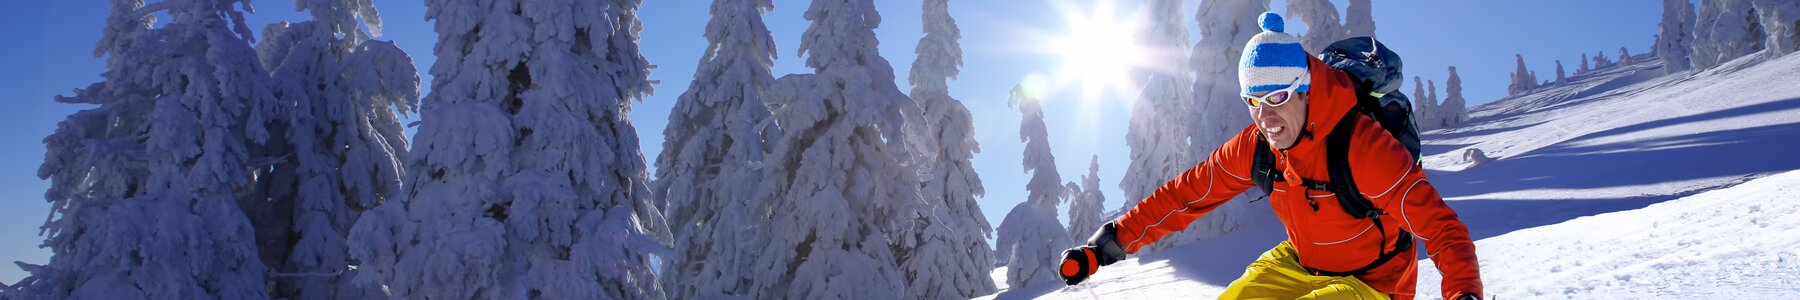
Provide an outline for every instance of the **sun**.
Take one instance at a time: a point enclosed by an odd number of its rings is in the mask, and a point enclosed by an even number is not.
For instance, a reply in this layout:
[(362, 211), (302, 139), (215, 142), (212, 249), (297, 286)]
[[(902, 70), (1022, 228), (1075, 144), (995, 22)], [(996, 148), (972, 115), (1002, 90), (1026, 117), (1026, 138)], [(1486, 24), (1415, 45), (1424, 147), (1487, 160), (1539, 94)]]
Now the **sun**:
[(1051, 35), (1040, 47), (1057, 58), (1057, 69), (1053, 74), (1050, 85), (1056, 89), (1078, 88), (1081, 102), (1089, 106), (1106, 99), (1127, 101), (1135, 89), (1132, 78), (1135, 71), (1149, 66), (1144, 59), (1147, 52), (1135, 37), (1140, 24), (1135, 17), (1117, 15), (1114, 1), (1098, 1), (1093, 8), (1077, 8), (1070, 4), (1058, 6), (1067, 27), (1066, 31)]

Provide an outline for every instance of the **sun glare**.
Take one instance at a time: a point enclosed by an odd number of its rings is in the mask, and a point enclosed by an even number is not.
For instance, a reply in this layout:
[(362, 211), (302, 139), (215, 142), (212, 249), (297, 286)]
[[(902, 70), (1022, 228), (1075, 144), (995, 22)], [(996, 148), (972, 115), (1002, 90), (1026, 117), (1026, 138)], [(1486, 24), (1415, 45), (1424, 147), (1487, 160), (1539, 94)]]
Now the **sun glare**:
[(1134, 37), (1138, 26), (1133, 17), (1123, 17), (1116, 15), (1115, 1), (1098, 1), (1094, 7), (1087, 9), (1072, 7), (1068, 5), (1062, 6), (1061, 14), (1067, 26), (1066, 32), (1058, 33), (1051, 37), (1043, 47), (1059, 59), (1058, 68), (1051, 81), (1056, 90), (1078, 87), (1080, 98), (1084, 105), (1093, 105), (1105, 98), (1128, 103), (1134, 89), (1131, 77), (1134, 70), (1145, 67), (1145, 52)]

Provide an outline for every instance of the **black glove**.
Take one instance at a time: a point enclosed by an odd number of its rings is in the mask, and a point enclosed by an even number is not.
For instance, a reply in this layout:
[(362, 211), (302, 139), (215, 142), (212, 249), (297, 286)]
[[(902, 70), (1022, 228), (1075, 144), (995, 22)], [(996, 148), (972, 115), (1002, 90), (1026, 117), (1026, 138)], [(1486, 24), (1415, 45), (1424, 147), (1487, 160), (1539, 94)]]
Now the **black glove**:
[(1101, 227), (1089, 240), (1086, 246), (1072, 248), (1065, 251), (1059, 270), (1059, 274), (1065, 281), (1067, 285), (1079, 284), (1097, 271), (1098, 267), (1109, 265), (1125, 258), (1126, 254), (1123, 248), (1116, 239), (1116, 226), (1109, 222)]
[(1481, 298), (1475, 294), (1471, 294), (1465, 293), (1455, 298), (1454, 300), (1481, 300)]

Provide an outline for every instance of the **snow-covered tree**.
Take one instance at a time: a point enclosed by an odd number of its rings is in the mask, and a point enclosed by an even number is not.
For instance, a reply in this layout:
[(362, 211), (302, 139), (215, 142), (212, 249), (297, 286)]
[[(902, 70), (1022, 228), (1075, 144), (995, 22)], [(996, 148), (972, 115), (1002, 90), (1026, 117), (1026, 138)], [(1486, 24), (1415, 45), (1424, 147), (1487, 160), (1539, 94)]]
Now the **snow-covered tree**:
[(1533, 75), (1526, 69), (1526, 65), (1521, 54), (1515, 54), (1516, 62), (1516, 69), (1511, 75), (1512, 81), (1508, 88), (1508, 96), (1519, 95), (1536, 87), (1537, 81)]
[(908, 296), (919, 299), (965, 299), (991, 294), (997, 291), (991, 279), (993, 254), (987, 241), (993, 230), (975, 198), (985, 192), (979, 176), (970, 162), (979, 149), (974, 134), (972, 115), (960, 101), (950, 97), (947, 80), (957, 77), (962, 61), (960, 31), (949, 11), (948, 0), (923, 0), (923, 34), (915, 49), (917, 56), (908, 79), (912, 87), (911, 97), (919, 104), (925, 122), (908, 128), (924, 131), (918, 141), (924, 150), (922, 165), (925, 169), (921, 192), (925, 205), (918, 220), (913, 221), (910, 235), (899, 237), (900, 247), (895, 252), (908, 287)]
[(1418, 130), (1424, 131), (1439, 128), (1436, 115), (1437, 107), (1436, 99), (1429, 95), (1435, 96), (1435, 86), (1432, 86), (1432, 90), (1428, 91), (1426, 83), (1422, 81), (1421, 77), (1415, 75), (1414, 79), (1415, 90), (1412, 95), (1418, 98), (1413, 99), (1414, 108), (1413, 113), (1413, 119)]
[(1347, 33), (1346, 37), (1354, 37), (1375, 36), (1375, 31), (1376, 27), (1372, 12), (1372, 0), (1350, 0), (1346, 8), (1346, 14), (1345, 25)]
[[(252, 37), (243, 12), (252, 10), (247, 1), (171, 0), (147, 4), (136, 0), (114, 0), (94, 54), (108, 59), (102, 81), (74, 91), (74, 96), (56, 96), (58, 102), (94, 106), (68, 116), (44, 142), (47, 152), (37, 175), (52, 182), (45, 195), (53, 216), (42, 226), (52, 257), (47, 265), (18, 264), (30, 274), (0, 294), (12, 299), (266, 299), (265, 267), (259, 259), (252, 226), (238, 204), (238, 192), (252, 184), (251, 169), (260, 168), (266, 159), (254, 157), (250, 148), (269, 141), (273, 102), (269, 78), (248, 41)], [(170, 22), (157, 22), (158, 14), (170, 17)]]
[[(1462, 89), (1461, 80), (1456, 70), (1456, 66), (1448, 66), (1448, 77), (1446, 81), (1446, 95), (1444, 99), (1440, 104), (1438, 113), (1440, 118), (1444, 121), (1443, 127), (1447, 127), (1451, 125), (1459, 124), (1468, 119), (1468, 115), (1466, 111), (1466, 102), (1462, 95)], [(1435, 101), (1435, 95), (1431, 96)]]
[(1020, 137), (1025, 146), (1023, 157), (1024, 171), (1032, 174), (1027, 184), (1027, 199), (1012, 209), (998, 228), (996, 248), (1007, 261), (1006, 282), (1015, 289), (1037, 284), (1060, 282), (1056, 266), (1061, 250), (1074, 245), (1067, 232), (1057, 218), (1057, 207), (1064, 191), (1048, 141), (1049, 137), (1037, 96), (1031, 94), (1022, 87), (1016, 87), (1012, 90), (1009, 106), (1018, 107), (1022, 114)]
[(351, 269), (346, 238), (351, 227), (362, 212), (397, 196), (400, 188), (407, 142), (396, 112), (412, 112), (418, 103), (419, 78), (410, 57), (391, 42), (367, 41), (372, 35), (359, 29), (366, 24), (375, 33), (380, 32), (380, 20), (372, 3), (366, 0), (329, 0), (321, 1), (297, 1), (297, 9), (309, 12), (314, 19), (294, 24), (278, 23), (269, 25), (258, 50), (274, 81), (274, 93), (278, 101), (274, 141), (261, 149), (262, 155), (286, 158), (269, 168), (258, 168), (256, 191), (242, 201), (255, 226), (262, 258), (271, 273), (272, 298), (307, 299), (381, 298), (379, 287), (353, 285), (351, 281), (357, 271)]
[(1614, 63), (1621, 65), (1626, 65), (1631, 63), (1631, 55), (1626, 47), (1621, 47), (1619, 50), (1619, 55), (1617, 61)]
[(1145, 3), (1144, 10), (1152, 14), (1141, 35), (1148, 41), (1149, 61), (1156, 61), (1158, 66), (1134, 72), (1134, 77), (1145, 84), (1138, 99), (1133, 105), (1132, 116), (1125, 139), (1130, 153), (1130, 161), (1120, 185), (1125, 194), (1124, 207), (1131, 207), (1168, 179), (1173, 178), (1192, 164), (1187, 158), (1188, 136), (1193, 134), (1190, 114), (1192, 81), (1190, 71), (1179, 68), (1188, 65), (1188, 56), (1182, 48), (1187, 46), (1187, 33), (1181, 24), (1180, 1), (1170, 0), (1158, 0)]
[(920, 180), (908, 137), (909, 115), (918, 106), (895, 86), (893, 68), (877, 53), (875, 29), (881, 19), (870, 0), (818, 0), (802, 15), (812, 23), (803, 34), (799, 51), (816, 74), (786, 75), (777, 80), (764, 100), (771, 108), (772, 118), (786, 134), (771, 141), (775, 147), (762, 164), (768, 169), (750, 211), (749, 227), (739, 229), (750, 243), (743, 254), (749, 264), (741, 268), (749, 279), (731, 287), (734, 294), (753, 299), (776, 298), (799, 299), (884, 299), (911, 298), (895, 252), (912, 251), (898, 240), (910, 234), (921, 213)]
[(1694, 69), (1709, 69), (1734, 59), (1763, 49), (1767, 34), (1758, 20), (1758, 14), (1752, 4), (1752, 0), (1718, 0), (1700, 2), (1694, 33), (1693, 51), (1690, 56)]
[(1767, 53), (1772, 57), (1800, 51), (1800, 1), (1786, 0), (1752, 0), (1753, 6), (1766, 37), (1765, 48), (1771, 50)]
[(1694, 34), (1695, 18), (1695, 7), (1692, 2), (1685, 0), (1664, 0), (1660, 28), (1654, 51), (1664, 63), (1664, 72), (1670, 74), (1691, 69), (1690, 56)]
[(1584, 53), (1582, 53), (1579, 67), (1576, 74), (1583, 74), (1591, 71), (1589, 62), (1590, 60), (1588, 56)]
[(662, 279), (665, 290), (674, 299), (702, 299), (728, 297), (731, 287), (746, 278), (743, 270), (736, 268), (745, 264), (746, 245), (740, 245), (739, 230), (747, 225), (749, 198), (758, 188), (764, 173), (757, 166), (770, 145), (764, 141), (779, 135), (778, 128), (766, 122), (771, 114), (764, 102), (765, 92), (774, 81), (771, 69), (776, 52), (774, 41), (762, 18), (774, 5), (768, 0), (715, 0), (711, 7), (712, 18), (707, 25), (705, 36), (707, 44), (688, 90), (679, 96), (671, 111), (662, 150), (656, 161), (656, 179), (650, 185), (667, 217), (673, 240), (674, 253), (666, 258)]
[(1435, 119), (1433, 129), (1446, 127), (1450, 124), (1446, 121), (1448, 113), (1444, 103), (1440, 101), (1435, 84), (1434, 80), (1426, 80), (1426, 91), (1425, 98), (1427, 103), (1431, 103), (1432, 117)]
[(1065, 190), (1076, 192), (1070, 195), (1069, 211), (1067, 215), (1070, 222), (1070, 238), (1074, 241), (1083, 241), (1097, 230), (1107, 220), (1102, 220), (1104, 196), (1099, 189), (1098, 162), (1098, 155), (1094, 155), (1090, 163), (1089, 174), (1082, 176), (1082, 183), (1076, 187), (1071, 181), (1071, 187)]
[(362, 263), (356, 283), (377, 284), (398, 299), (530, 298), (567, 299), (662, 297), (650, 259), (670, 239), (650, 196), (645, 163), (634, 128), (626, 116), (631, 104), (650, 92), (649, 65), (638, 50), (638, 1), (428, 1), (426, 14), (439, 34), (431, 93), (425, 97), (420, 126), (407, 163), (403, 196), (366, 213), (351, 230), (351, 255)]
[(1611, 66), (1615, 63), (1607, 57), (1604, 51), (1600, 51), (1593, 57), (1594, 63), (1594, 69), (1606, 68)]
[(1289, 20), (1297, 19), (1306, 25), (1306, 34), (1299, 36), (1301, 43), (1308, 53), (1317, 53), (1333, 42), (1349, 37), (1338, 13), (1339, 11), (1334, 4), (1327, 0), (1294, 0), (1288, 2), (1286, 9)]
[(1566, 75), (1564, 67), (1560, 60), (1555, 60), (1556, 66), (1556, 73), (1555, 84), (1559, 86), (1566, 84)]

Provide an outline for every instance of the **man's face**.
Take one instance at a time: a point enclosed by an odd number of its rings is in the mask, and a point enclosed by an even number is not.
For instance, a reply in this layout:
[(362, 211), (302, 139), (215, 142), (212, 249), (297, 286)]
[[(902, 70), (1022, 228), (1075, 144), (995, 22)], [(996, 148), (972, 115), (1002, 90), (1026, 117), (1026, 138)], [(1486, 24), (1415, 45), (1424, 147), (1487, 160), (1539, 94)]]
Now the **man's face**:
[[(1277, 149), (1286, 149), (1295, 145), (1306, 121), (1306, 110), (1309, 99), (1309, 93), (1294, 93), (1290, 99), (1278, 106), (1273, 106), (1265, 104), (1249, 108), (1253, 121), (1258, 127), (1260, 133), (1270, 142), (1271, 146)], [(1251, 94), (1260, 97), (1268, 93)]]

